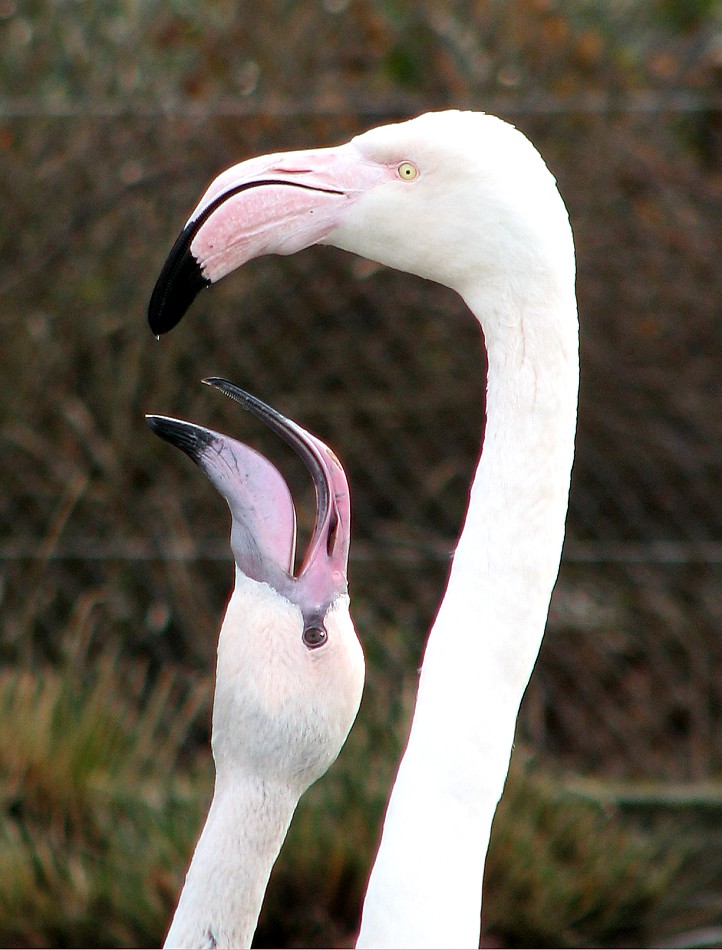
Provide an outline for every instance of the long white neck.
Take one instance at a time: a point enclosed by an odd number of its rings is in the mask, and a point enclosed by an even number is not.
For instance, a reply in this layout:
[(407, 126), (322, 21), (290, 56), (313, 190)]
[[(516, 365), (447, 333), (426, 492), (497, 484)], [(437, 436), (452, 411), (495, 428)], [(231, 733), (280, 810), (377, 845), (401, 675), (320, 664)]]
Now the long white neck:
[(272, 867), (279, 853), (304, 786), (275, 776), (264, 761), (261, 745), (269, 727), (255, 715), (255, 705), (247, 699), (247, 689), (236, 685), (253, 662), (255, 639), (250, 634), (257, 629), (270, 645), (279, 615), (267, 605), (267, 587), (254, 582), (236, 570), (236, 580), (219, 636), (213, 715), (212, 744), (216, 771), (215, 790), (207, 818), (195, 850), (165, 945), (177, 948), (250, 948)]
[(519, 706), (538, 653), (561, 554), (574, 442), (578, 377), (578, 333), (571, 258), (548, 293), (514, 301), (513, 296), (464, 295), (483, 326), (488, 355), (487, 422), (482, 456), (472, 486), (467, 515), (450, 574), (447, 590), (428, 640), (410, 737), (391, 797), (378, 856), (369, 881), (358, 947), (479, 947), (482, 878), (492, 821), (506, 778)]
[(165, 942), (166, 947), (181, 948), (250, 947), (270, 874), (287, 832), (298, 798), (283, 787), (270, 788), (262, 780), (219, 775), (207, 820), (197, 845), (175, 915)]

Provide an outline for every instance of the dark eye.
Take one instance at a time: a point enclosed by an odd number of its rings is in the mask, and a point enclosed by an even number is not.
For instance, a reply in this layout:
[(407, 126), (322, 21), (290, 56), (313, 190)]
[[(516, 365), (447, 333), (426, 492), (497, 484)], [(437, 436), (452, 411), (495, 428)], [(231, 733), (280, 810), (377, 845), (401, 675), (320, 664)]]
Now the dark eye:
[(314, 649), (323, 645), (327, 639), (327, 633), (323, 626), (319, 625), (312, 625), (304, 628), (302, 639), (304, 644), (310, 649)]

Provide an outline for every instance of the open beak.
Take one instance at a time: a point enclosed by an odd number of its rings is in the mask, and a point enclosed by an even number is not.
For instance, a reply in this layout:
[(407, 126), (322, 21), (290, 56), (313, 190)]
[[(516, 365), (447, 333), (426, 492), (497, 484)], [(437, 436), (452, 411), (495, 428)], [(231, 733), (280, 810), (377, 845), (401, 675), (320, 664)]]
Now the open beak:
[(344, 471), (333, 452), (319, 439), (257, 398), (224, 379), (213, 377), (204, 381), (232, 398), (263, 421), (296, 451), (311, 472), (316, 494), (316, 517), (311, 539), (299, 571), (295, 574), (296, 524), (295, 510), (287, 484), (274, 465), (250, 447), (228, 436), (185, 421), (157, 415), (146, 416), (149, 426), (162, 438), (181, 449), (200, 467), (228, 504), (232, 515), (231, 545), (238, 570), (255, 580), (268, 583), (299, 605), (306, 614), (316, 611), (347, 590), (347, 567), (350, 538), (350, 506), (348, 484)]
[(148, 315), (151, 330), (157, 336), (170, 330), (179, 322), (200, 290), (252, 259), (269, 253), (286, 255), (326, 240), (352, 205), (371, 188), (393, 178), (393, 167), (376, 163), (365, 157), (353, 142), (338, 147), (276, 154), (249, 159), (225, 171), (211, 183), (175, 243), (164, 265), (151, 297)]

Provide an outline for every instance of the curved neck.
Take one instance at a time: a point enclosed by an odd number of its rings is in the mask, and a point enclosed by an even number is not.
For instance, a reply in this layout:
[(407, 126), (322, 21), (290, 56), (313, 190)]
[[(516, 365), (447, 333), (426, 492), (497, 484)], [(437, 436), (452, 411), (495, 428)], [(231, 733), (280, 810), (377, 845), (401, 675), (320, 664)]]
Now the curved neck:
[(287, 832), (298, 798), (283, 786), (270, 788), (262, 780), (219, 774), (207, 819), (196, 848), (164, 947), (183, 948), (250, 947), (270, 874)]
[(572, 279), (570, 290), (548, 296), (546, 306), (528, 302), (495, 312), (487, 300), (466, 299), (482, 321), (488, 355), (487, 418), (483, 452), (471, 489), (469, 506), (444, 597), (426, 647), (411, 734), (389, 803), (380, 849), (370, 879), (357, 946), (479, 947), (483, 868), (494, 814), (507, 774), (519, 705), (538, 653), (561, 554), (575, 432), (578, 377), (578, 329)]

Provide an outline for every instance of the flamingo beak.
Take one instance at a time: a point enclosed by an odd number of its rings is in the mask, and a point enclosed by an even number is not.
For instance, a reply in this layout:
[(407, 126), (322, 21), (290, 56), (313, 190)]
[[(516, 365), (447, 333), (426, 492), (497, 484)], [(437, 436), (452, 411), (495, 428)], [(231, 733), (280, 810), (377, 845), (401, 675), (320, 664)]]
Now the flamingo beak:
[(182, 420), (156, 415), (148, 415), (146, 419), (151, 429), (161, 438), (185, 452), (204, 472), (218, 492), (225, 498), (232, 515), (231, 545), (237, 566), (246, 575), (258, 581), (266, 581), (276, 587), (292, 572), (296, 541), (296, 516), (290, 492), (283, 477), (269, 461), (248, 446), (220, 433)]
[(223, 379), (213, 377), (204, 381), (232, 398), (261, 419), (296, 451), (311, 472), (316, 494), (316, 520), (309, 546), (298, 573), (294, 573), (296, 522), (292, 498), (285, 481), (274, 465), (250, 447), (227, 436), (185, 421), (157, 415), (146, 416), (148, 424), (160, 437), (184, 451), (203, 471), (228, 504), (232, 515), (231, 545), (238, 570), (255, 580), (268, 583), (300, 607), (304, 615), (310, 618), (323, 614), (330, 603), (347, 590), (347, 568), (350, 538), (350, 507), (348, 485), (344, 471), (334, 454), (322, 441), (260, 400)]
[(218, 389), (258, 417), (293, 448), (308, 468), (314, 484), (317, 510), (313, 532), (298, 574), (294, 577), (295, 585), (294, 599), (299, 603), (304, 613), (311, 615), (323, 612), (322, 608), (339, 594), (347, 591), (347, 571), (350, 541), (350, 498), (348, 482), (343, 467), (331, 449), (322, 441), (262, 401), (222, 378), (212, 377), (203, 381)]
[(170, 330), (178, 323), (201, 290), (251, 259), (267, 254), (287, 255), (325, 240), (351, 206), (371, 188), (393, 178), (393, 168), (370, 160), (351, 142), (335, 148), (280, 153), (250, 159), (226, 170), (211, 183), (175, 243), (164, 265), (151, 297), (148, 315), (151, 330), (157, 336)]

